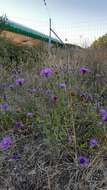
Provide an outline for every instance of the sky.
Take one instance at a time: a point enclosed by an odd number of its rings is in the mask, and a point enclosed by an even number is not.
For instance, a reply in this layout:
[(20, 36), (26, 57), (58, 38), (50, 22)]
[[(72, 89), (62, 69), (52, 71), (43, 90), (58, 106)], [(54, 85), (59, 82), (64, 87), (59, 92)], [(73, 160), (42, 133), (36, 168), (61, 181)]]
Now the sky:
[[(44, 4), (44, 0), (0, 0), (0, 15), (6, 14), (9, 19), (17, 22), (26, 26), (34, 29), (40, 32), (47, 34), (49, 34), (49, 17), (51, 17), (52, 21), (52, 28), (63, 41), (67, 40), (68, 43), (79, 44), (77, 45), (86, 46), (90, 45), (95, 39), (96, 39), (100, 36), (104, 35), (107, 31), (107, 0), (45, 0), (47, 4), (47, 9)], [(51, 35), (54, 37), (54, 34)]]

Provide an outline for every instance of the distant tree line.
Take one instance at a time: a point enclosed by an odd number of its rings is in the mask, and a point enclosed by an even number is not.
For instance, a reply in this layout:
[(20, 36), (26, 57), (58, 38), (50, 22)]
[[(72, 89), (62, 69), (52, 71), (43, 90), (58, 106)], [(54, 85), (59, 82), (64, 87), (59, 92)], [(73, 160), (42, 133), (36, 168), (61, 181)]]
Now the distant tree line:
[(107, 34), (103, 35), (102, 37), (100, 37), (92, 43), (91, 47), (95, 48), (100, 47), (107, 47)]

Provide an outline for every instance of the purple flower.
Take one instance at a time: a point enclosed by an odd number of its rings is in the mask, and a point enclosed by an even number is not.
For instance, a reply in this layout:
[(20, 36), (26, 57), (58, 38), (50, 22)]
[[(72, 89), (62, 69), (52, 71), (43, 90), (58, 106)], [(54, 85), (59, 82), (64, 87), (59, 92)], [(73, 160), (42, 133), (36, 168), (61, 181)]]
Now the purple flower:
[(51, 76), (52, 74), (53, 76), (53, 70), (50, 68), (45, 68), (40, 71), (40, 76), (47, 77)]
[(107, 121), (107, 111), (104, 109), (100, 109), (100, 115), (102, 116), (102, 120), (105, 121)]
[(17, 160), (19, 158), (17, 154), (18, 153), (13, 153), (12, 158), (12, 160)]
[(59, 87), (61, 88), (65, 88), (66, 86), (66, 84), (64, 83), (59, 83)]
[(0, 109), (6, 111), (10, 108), (9, 107), (8, 103), (3, 103), (1, 104), (0, 105)]
[(0, 143), (0, 148), (2, 148), (4, 150), (8, 149), (12, 143), (12, 138), (9, 136), (7, 136), (3, 138)]
[(80, 166), (85, 167), (88, 165), (89, 161), (89, 159), (84, 156), (79, 156), (79, 162)]
[(107, 113), (105, 113), (102, 118), (103, 121), (107, 121)]
[(98, 143), (96, 138), (91, 138), (89, 142), (89, 143), (91, 147), (95, 147)]
[(102, 117), (103, 116), (106, 114), (107, 114), (107, 111), (104, 109), (100, 109), (100, 113)]
[(15, 125), (16, 128), (22, 128), (23, 126), (22, 122), (18, 121), (17, 121)]
[(91, 71), (89, 69), (85, 67), (81, 67), (80, 70), (81, 75), (82, 74), (89, 73)]
[(25, 82), (25, 80), (23, 79), (16, 79), (16, 85), (20, 85), (20, 86), (24, 84)]
[(32, 117), (33, 115), (33, 113), (32, 112), (28, 112), (27, 115), (27, 117)]

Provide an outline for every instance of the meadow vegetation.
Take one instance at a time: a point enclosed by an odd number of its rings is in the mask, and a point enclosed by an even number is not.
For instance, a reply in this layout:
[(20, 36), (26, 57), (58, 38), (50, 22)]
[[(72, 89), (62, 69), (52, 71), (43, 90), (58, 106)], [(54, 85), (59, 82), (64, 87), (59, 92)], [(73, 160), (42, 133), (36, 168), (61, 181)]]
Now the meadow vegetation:
[(97, 48), (103, 48), (107, 47), (107, 34), (106, 34), (102, 36), (97, 39), (92, 43), (92, 47)]
[(0, 190), (10, 189), (11, 190), (107, 190), (107, 105), (107, 48), (102, 48), (98, 49), (90, 48), (85, 49), (70, 47), (67, 46), (63, 48), (58, 47), (53, 47), (50, 54), (45, 45), (41, 47), (16, 45), (0, 37)]

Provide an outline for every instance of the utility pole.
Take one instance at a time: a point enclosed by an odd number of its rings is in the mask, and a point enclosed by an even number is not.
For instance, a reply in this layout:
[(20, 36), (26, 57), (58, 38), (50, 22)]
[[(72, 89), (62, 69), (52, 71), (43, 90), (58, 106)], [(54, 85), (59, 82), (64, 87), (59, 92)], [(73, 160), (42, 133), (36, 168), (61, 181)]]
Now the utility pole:
[(51, 17), (49, 13), (49, 10), (48, 9), (46, 0), (43, 0), (44, 4), (48, 14), (49, 18), (49, 38), (48, 49), (50, 54), (51, 48), (51, 33), (53, 33), (60, 41), (64, 46), (64, 43), (63, 42), (52, 28)]
[(51, 18), (49, 18), (49, 50), (50, 52), (51, 44)]

